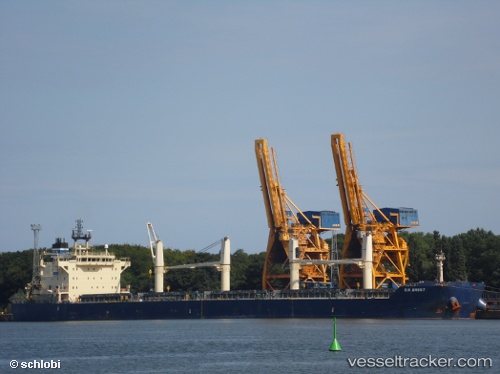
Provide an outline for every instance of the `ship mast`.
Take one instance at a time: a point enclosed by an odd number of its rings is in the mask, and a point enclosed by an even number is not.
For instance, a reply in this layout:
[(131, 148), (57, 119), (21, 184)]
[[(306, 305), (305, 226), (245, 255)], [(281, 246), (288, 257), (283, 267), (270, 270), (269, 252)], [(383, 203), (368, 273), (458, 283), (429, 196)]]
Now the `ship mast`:
[(72, 238), (74, 241), (74, 248), (76, 251), (77, 247), (77, 241), (80, 240), (85, 240), (85, 249), (89, 250), (89, 242), (92, 236), (91, 233), (92, 230), (87, 230), (87, 233), (84, 234), (83, 229), (83, 221), (82, 219), (78, 219), (74, 222), (76, 222), (76, 226), (72, 231)]
[(33, 261), (33, 265), (32, 278), (31, 283), (29, 287), (29, 296), (33, 295), (34, 291), (39, 291), (41, 288), (40, 264), (41, 259), (41, 255), (38, 249), (38, 242), (39, 232), (42, 228), (40, 224), (31, 224), (31, 229), (34, 233), (34, 238)]
[(443, 269), (443, 263), (446, 258), (445, 257), (444, 253), (442, 251), (434, 256), (437, 262), (437, 267), (438, 281), (439, 283), (443, 283), (444, 282)]

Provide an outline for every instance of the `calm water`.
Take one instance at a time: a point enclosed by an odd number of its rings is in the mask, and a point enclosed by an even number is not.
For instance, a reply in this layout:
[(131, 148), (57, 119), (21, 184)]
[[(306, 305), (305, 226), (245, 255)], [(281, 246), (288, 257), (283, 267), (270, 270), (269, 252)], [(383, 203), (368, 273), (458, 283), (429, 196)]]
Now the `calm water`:
[[(190, 320), (27, 323), (0, 323), (0, 373), (31, 372), (88, 373), (266, 373), (310, 373), (369, 372), (390, 373), (479, 372), (500, 373), (500, 321), (354, 320), (337, 320), (337, 336), (342, 352), (329, 352), (333, 336), (332, 320), (314, 319), (246, 319), (242, 320)], [(427, 357), (438, 358), (492, 358), (494, 367), (469, 369), (445, 368), (350, 368), (347, 358), (390, 358), (396, 355), (411, 358)], [(60, 360), (60, 369), (11, 369), (9, 365), (13, 359), (22, 362)]]

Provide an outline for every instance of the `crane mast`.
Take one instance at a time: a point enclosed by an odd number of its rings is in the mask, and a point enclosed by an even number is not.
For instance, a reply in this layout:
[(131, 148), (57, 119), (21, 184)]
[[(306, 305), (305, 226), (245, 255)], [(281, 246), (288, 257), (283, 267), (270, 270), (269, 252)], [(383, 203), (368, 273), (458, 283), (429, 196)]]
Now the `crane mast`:
[[(292, 257), (289, 251), (294, 250), (293, 259), (326, 261), (330, 260), (330, 250), (327, 243), (319, 236), (322, 231), (337, 229), (337, 225), (322, 225), (322, 214), (333, 213), (335, 212), (303, 212), (290, 200), (282, 186), (279, 177), (278, 167), (274, 150), (269, 148), (266, 139), (256, 139), (255, 144), (255, 149), (262, 191), (269, 229), (269, 234), (262, 280), (262, 289), (286, 289), (290, 287), (290, 261)], [(325, 283), (329, 281), (327, 264), (302, 265), (300, 269), (299, 276), (301, 282), (320, 282)], [(295, 248), (289, 249), (293, 239), (298, 244)], [(318, 220), (313, 223), (314, 219)]]
[(388, 282), (398, 286), (406, 283), (407, 279), (406, 270), (409, 258), (407, 243), (398, 235), (398, 231), (407, 228), (418, 226), (417, 211), (410, 208), (386, 208), (380, 209), (375, 204), (365, 193), (359, 182), (351, 143), (345, 144), (343, 134), (331, 134), (331, 145), (346, 228), (342, 258), (363, 258), (365, 266), (363, 268), (355, 264), (341, 264), (339, 272), (339, 284), (341, 288), (359, 288), (361, 281), (365, 288), (379, 288)]
[(147, 227), (151, 253), (153, 261), (154, 269), (154, 292), (163, 292), (164, 284), (164, 274), (165, 270), (163, 249), (163, 243), (157, 236), (152, 223), (148, 222)]

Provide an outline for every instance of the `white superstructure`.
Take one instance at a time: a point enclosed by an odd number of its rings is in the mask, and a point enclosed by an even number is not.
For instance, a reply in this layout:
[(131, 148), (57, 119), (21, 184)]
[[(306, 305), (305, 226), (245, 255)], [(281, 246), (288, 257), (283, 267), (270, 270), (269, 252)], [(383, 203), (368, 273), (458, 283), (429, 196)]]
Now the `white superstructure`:
[[(43, 261), (43, 255), (40, 261), (41, 294), (51, 294), (55, 296), (58, 302), (78, 302), (81, 295), (116, 294), (121, 293), (120, 281), (121, 273), (131, 265), (129, 258), (117, 259), (114, 254), (109, 253), (106, 245), (104, 251), (96, 251), (89, 247), (88, 241), (90, 235), (79, 237), (74, 235), (75, 243), (73, 248), (69, 250), (68, 245), (63, 239), (58, 238), (52, 248), (50, 261)], [(78, 244), (77, 239), (86, 239), (85, 245)]]

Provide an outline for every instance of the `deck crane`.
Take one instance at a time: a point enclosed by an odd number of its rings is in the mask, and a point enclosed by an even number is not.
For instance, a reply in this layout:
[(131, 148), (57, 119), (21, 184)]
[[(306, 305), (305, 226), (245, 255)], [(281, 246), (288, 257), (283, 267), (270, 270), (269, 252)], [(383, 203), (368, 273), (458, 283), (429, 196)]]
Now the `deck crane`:
[(198, 263), (170, 266), (165, 266), (163, 252), (163, 243), (157, 236), (152, 223), (148, 222), (147, 227), (151, 253), (154, 265), (154, 292), (163, 292), (164, 278), (164, 273), (170, 270), (181, 269), (192, 269), (202, 267), (214, 267), (221, 272), (221, 291), (230, 291), (230, 269), (231, 265), (230, 252), (230, 241), (229, 237), (225, 237), (209, 246), (210, 248), (220, 243), (221, 247), (220, 252), (220, 260), (212, 262)]
[(255, 144), (255, 149), (259, 173), (269, 229), (269, 234), (261, 286), (264, 290), (285, 289), (290, 288), (290, 268), (300, 262), (299, 279), (292, 283), (298, 288), (299, 282), (318, 282), (325, 283), (329, 281), (329, 277), (327, 269), (330, 258), (330, 250), (328, 244), (320, 237), (320, 233), (329, 230), (337, 230), (340, 226), (338, 213), (329, 211), (313, 212), (302, 212), (287, 195), (280, 182), (276, 157), (274, 150), (269, 148), (266, 139), (256, 139)]
[(147, 225), (148, 234), (150, 245), (151, 253), (154, 265), (154, 292), (163, 292), (164, 276), (164, 266), (163, 243), (157, 236), (152, 223), (148, 222)]
[(359, 182), (351, 143), (345, 144), (343, 134), (331, 134), (331, 141), (332, 151), (343, 210), (346, 229), (342, 254), (342, 258), (362, 258), (363, 266), (352, 264), (341, 264), (339, 274), (339, 284), (341, 288), (359, 288), (361, 280), (364, 288), (372, 288), (376, 289), (391, 284), (397, 286), (407, 283), (406, 269), (409, 259), (407, 243), (397, 234), (400, 230), (418, 226), (418, 214), (416, 210), (409, 208), (378, 208), (375, 204), (365, 193)]

